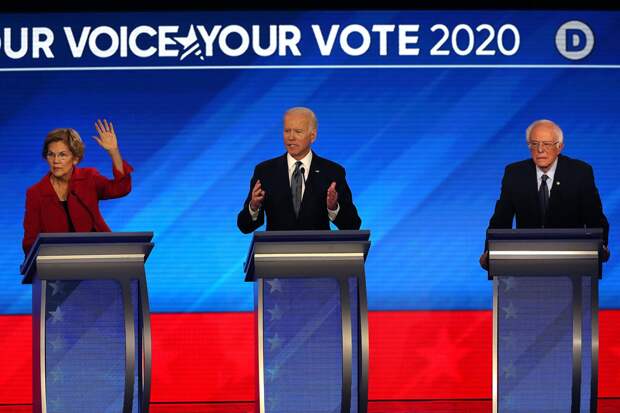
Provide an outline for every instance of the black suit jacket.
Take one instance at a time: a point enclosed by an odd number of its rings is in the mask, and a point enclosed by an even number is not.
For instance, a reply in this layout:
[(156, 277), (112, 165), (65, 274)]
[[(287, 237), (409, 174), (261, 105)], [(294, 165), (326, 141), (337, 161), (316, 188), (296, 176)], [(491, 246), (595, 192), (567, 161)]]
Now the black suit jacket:
[[(326, 202), (327, 190), (331, 183), (335, 181), (338, 194), (338, 201), (340, 209), (334, 223), (340, 229), (349, 229), (356, 230), (360, 228), (361, 220), (353, 203), (350, 189), (346, 181), (344, 168), (336, 163), (320, 157), (314, 151), (310, 168), (306, 173), (305, 188), (299, 213), (299, 217), (295, 217), (288, 174), (288, 167), (286, 154), (263, 162), (256, 166), (250, 184), (250, 190), (237, 219), (238, 228), (244, 233), (250, 233), (262, 225), (267, 217), (267, 230), (330, 230)], [(251, 198), (251, 192), (257, 180), (261, 180), (261, 185), (266, 194), (257, 220), (253, 221), (248, 209)]]
[[(602, 228), (604, 232), (604, 241), (607, 245), (609, 226), (608, 221), (604, 214), (599, 194), (595, 184), (592, 167), (585, 162), (560, 155), (558, 161), (551, 189), (545, 228)], [(535, 162), (529, 159), (508, 165), (503, 176), (500, 199), (496, 202), (495, 211), (490, 221), (489, 228), (512, 228), (513, 217), (516, 217), (516, 228), (541, 228), (543, 222), (538, 201), (538, 187)]]

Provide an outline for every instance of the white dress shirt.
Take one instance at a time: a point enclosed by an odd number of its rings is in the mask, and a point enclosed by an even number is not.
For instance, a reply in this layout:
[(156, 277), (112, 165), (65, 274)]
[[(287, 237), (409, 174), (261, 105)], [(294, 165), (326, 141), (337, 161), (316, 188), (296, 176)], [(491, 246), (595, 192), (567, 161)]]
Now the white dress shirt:
[(536, 166), (537, 180), (537, 190), (539, 190), (542, 183), (542, 176), (546, 174), (549, 178), (547, 180), (547, 186), (549, 193), (549, 198), (551, 195), (551, 190), (554, 183), (554, 177), (557, 166), (558, 159), (556, 159), (547, 172), (543, 172), (538, 166)]

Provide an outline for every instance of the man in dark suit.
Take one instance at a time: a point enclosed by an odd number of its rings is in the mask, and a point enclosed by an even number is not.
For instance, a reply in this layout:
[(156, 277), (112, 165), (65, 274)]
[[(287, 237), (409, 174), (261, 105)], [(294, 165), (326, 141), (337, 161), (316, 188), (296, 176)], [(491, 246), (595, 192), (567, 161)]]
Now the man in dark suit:
[(361, 220), (353, 203), (351, 192), (345, 178), (345, 169), (337, 163), (320, 157), (310, 149), (317, 136), (317, 122), (315, 114), (308, 108), (299, 107), (290, 109), (284, 114), (284, 143), (287, 153), (281, 156), (262, 162), (256, 166), (250, 185), (250, 191), (237, 218), (238, 228), (244, 233), (250, 233), (262, 225), (267, 217), (267, 230), (330, 230), (330, 220), (340, 229), (360, 229)]
[[(603, 261), (608, 260), (609, 252), (607, 247), (609, 226), (607, 219), (604, 214), (599, 194), (595, 184), (592, 167), (586, 163), (560, 154), (563, 148), (563, 133), (558, 125), (548, 120), (539, 120), (532, 123), (526, 130), (526, 142), (532, 154), (532, 158), (507, 165), (503, 178), (500, 198), (496, 203), (494, 214), (490, 219), (489, 228), (512, 228), (513, 217), (516, 217), (516, 228), (602, 228), (604, 232), (604, 246)], [(484, 269), (488, 269), (488, 250), (480, 258), (480, 264)]]

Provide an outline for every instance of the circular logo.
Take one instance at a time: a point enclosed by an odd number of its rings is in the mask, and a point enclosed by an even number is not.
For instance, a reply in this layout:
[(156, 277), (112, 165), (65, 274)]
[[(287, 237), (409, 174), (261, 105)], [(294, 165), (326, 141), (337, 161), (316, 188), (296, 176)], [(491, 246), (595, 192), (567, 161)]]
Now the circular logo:
[(572, 60), (579, 60), (584, 58), (589, 55), (593, 48), (594, 44), (594, 36), (590, 27), (581, 21), (574, 20), (565, 23), (559, 27), (556, 33), (555, 40), (557, 50), (566, 58)]

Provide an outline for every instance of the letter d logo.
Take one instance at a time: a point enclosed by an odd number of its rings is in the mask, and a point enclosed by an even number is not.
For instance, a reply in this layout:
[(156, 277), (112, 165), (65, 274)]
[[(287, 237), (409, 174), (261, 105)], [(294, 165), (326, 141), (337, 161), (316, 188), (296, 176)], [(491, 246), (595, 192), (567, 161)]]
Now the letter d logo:
[(585, 23), (575, 20), (564, 23), (558, 30), (557, 29), (555, 40), (557, 50), (566, 58), (572, 60), (579, 60), (584, 58), (589, 55), (593, 48), (594, 44), (594, 36), (592, 30)]

